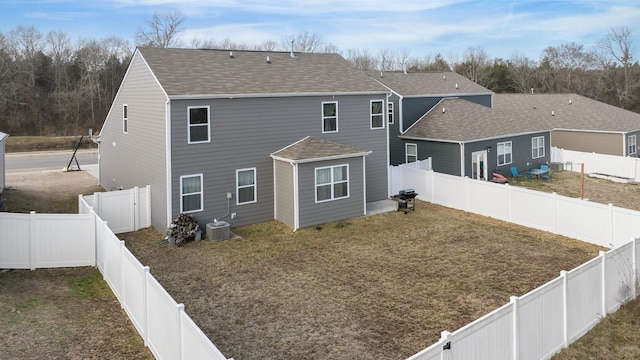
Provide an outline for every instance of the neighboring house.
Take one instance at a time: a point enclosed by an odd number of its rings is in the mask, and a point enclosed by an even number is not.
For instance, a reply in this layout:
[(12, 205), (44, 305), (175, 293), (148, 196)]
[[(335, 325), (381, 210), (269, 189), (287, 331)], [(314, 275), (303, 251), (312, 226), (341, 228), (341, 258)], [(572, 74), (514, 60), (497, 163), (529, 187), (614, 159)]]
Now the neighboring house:
[(492, 107), (492, 97), (493, 93), (489, 90), (454, 72), (369, 72), (371, 76), (389, 89), (388, 109), (390, 164), (395, 165), (411, 161), (416, 155), (406, 152), (406, 141), (397, 136), (403, 133), (444, 98), (456, 97), (466, 99), (472, 102), (488, 107)]
[(296, 228), (362, 215), (366, 213), (366, 203), (388, 198), (388, 136), (384, 112), (388, 90), (337, 54), (298, 54), (279, 52), (146, 48), (139, 48), (135, 52), (99, 136), (100, 182), (107, 190), (151, 185), (152, 225), (163, 231), (179, 213), (190, 213), (201, 225), (223, 219), (236, 226), (277, 219)]
[(637, 144), (640, 137), (640, 114), (594, 100), (575, 94), (498, 94), (494, 100), (494, 107), (510, 106), (523, 110), (544, 112), (549, 122), (548, 128), (552, 129), (551, 144), (552, 146), (569, 150), (623, 156), (631, 156), (635, 157), (639, 156)]
[(6, 184), (5, 171), (6, 171), (5, 158), (5, 141), (8, 137), (9, 135), (5, 133), (1, 132), (0, 133), (0, 193), (1, 195), (3, 191)]
[(492, 108), (461, 98), (447, 98), (442, 100), (408, 129), (399, 138), (405, 141), (405, 146), (408, 162), (432, 157), (432, 169), (438, 172), (487, 180), (491, 179), (491, 172), (496, 170), (506, 176), (511, 176), (510, 167), (515, 166), (521, 174), (526, 170), (549, 162), (550, 130), (541, 112), (519, 111), (518, 105), (499, 102), (500, 94), (495, 94), (496, 107)]

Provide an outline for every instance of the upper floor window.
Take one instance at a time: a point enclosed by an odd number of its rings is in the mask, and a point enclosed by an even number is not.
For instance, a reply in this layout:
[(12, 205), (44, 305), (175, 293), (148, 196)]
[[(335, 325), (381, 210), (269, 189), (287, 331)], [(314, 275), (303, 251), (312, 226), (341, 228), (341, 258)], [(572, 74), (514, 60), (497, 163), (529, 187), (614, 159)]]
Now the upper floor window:
[(315, 169), (316, 202), (323, 202), (348, 197), (349, 195), (348, 165), (337, 165), (339, 166), (321, 167)]
[(209, 106), (194, 107), (187, 107), (188, 115), (188, 144), (210, 142), (210, 115)]
[(180, 177), (180, 213), (189, 213), (203, 210), (203, 177), (202, 173), (197, 175), (188, 175)]
[(325, 133), (338, 132), (338, 117), (337, 102), (322, 102), (322, 132)]
[(498, 166), (502, 165), (511, 164), (512, 162), (512, 144), (511, 140), (506, 142), (502, 142), (497, 144), (497, 164)]
[(541, 137), (533, 137), (532, 140), (532, 158), (537, 158), (544, 157), (545, 153), (544, 136), (539, 136)]
[(394, 103), (392, 102), (388, 102), (388, 123), (390, 124), (394, 124)]
[(123, 106), (123, 131), (126, 135), (128, 132), (128, 106), (129, 105), (125, 104)]
[(405, 146), (406, 159), (406, 163), (416, 162), (418, 158), (417, 157), (417, 144), (407, 143)]
[(384, 119), (383, 107), (384, 101), (378, 100), (372, 100), (370, 103), (371, 129), (375, 129), (384, 128), (384, 123), (383, 119)]
[(628, 138), (628, 155), (631, 155), (636, 154), (637, 150), (636, 137), (636, 135), (630, 135)]
[(236, 189), (237, 199), (237, 205), (252, 203), (257, 201), (256, 174), (256, 168), (250, 168), (248, 169), (241, 169), (236, 171), (236, 181), (237, 185)]

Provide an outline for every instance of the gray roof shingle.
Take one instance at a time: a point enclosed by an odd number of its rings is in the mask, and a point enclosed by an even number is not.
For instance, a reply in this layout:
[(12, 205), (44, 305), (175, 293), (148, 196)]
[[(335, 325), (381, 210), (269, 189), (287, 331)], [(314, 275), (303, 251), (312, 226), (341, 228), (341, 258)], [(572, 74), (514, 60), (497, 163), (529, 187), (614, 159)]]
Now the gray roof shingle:
[(454, 72), (406, 72), (393, 71), (389, 72), (383, 72), (381, 77), (380, 72), (369, 72), (369, 75), (389, 88), (401, 95), (410, 97), (415, 96), (426, 95), (430, 96), (439, 95), (455, 96), (457, 94), (491, 94), (491, 91), (461, 75)]
[(369, 151), (330, 141), (309, 136), (278, 151), (272, 154), (273, 157), (295, 161), (328, 159), (340, 157), (361, 156), (368, 154)]
[(451, 98), (445, 99), (425, 115), (402, 135), (403, 138), (440, 140), (466, 142), (526, 133), (549, 131), (555, 129), (565, 129), (595, 131), (631, 132), (640, 130), (640, 114), (629, 111), (575, 94), (494, 94), (494, 108), (490, 108), (459, 98)]
[(146, 48), (139, 48), (138, 50), (155, 75), (168, 96), (185, 95), (246, 95), (269, 94), (342, 93), (386, 93), (387, 89), (353, 66), (338, 54), (324, 53), (297, 53), (294, 59), (288, 52), (248, 51), (232, 51), (233, 58), (228, 50)]

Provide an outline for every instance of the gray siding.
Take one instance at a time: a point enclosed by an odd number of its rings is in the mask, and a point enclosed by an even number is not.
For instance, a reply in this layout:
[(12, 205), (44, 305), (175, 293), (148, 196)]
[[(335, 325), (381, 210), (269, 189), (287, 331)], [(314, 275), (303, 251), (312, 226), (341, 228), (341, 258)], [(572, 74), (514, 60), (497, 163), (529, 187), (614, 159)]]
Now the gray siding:
[[(484, 150), (491, 145), (491, 150), (488, 154), (488, 168), (490, 174), (492, 170), (497, 170), (503, 175), (507, 177), (511, 176), (510, 167), (515, 166), (521, 175), (531, 168), (538, 168), (543, 164), (548, 164), (550, 161), (550, 137), (549, 132), (541, 132), (541, 133), (522, 135), (518, 136), (506, 137), (502, 139), (497, 139), (465, 144), (465, 174), (470, 177), (471, 171), (471, 152)], [(507, 141), (512, 141), (512, 163), (500, 166), (497, 166), (497, 143)], [(532, 159), (532, 138), (540, 136), (544, 136), (545, 153), (544, 157)]]
[[(385, 94), (375, 96), (349, 96), (217, 99), (203, 100), (175, 100), (171, 102), (172, 156), (172, 212), (175, 217), (180, 209), (179, 177), (183, 175), (203, 173), (205, 210), (191, 214), (202, 224), (224, 215), (227, 211), (226, 192), (234, 192), (234, 199), (231, 203), (230, 212), (238, 214), (236, 219), (226, 219), (234, 227), (274, 219), (273, 163), (269, 155), (307, 136), (312, 136), (372, 151), (366, 158), (367, 184), (367, 201), (386, 199), (388, 194), (387, 177), (387, 129), (370, 130), (370, 99), (385, 100)], [(211, 142), (203, 144), (187, 144), (187, 106), (209, 105), (211, 110)], [(235, 171), (240, 168), (257, 167), (257, 203), (235, 206)], [(322, 134), (322, 101), (338, 101), (338, 133)]]
[(402, 153), (404, 163), (405, 150), (403, 145), (406, 143), (412, 143), (417, 145), (418, 160), (423, 160), (432, 157), (432, 169), (437, 172), (460, 176), (460, 145), (457, 143), (435, 142), (430, 141), (408, 140), (402, 140), (403, 144)]
[[(0, 194), (2, 193), (4, 188), (6, 185), (5, 170), (6, 172), (5, 157), (5, 139), (1, 139), (3, 140), (0, 140)], [(0, 132), (0, 139), (2, 138), (2, 134)]]
[(295, 216), (294, 212), (295, 208), (294, 199), (294, 193), (295, 189), (294, 184), (294, 166), (287, 162), (274, 160), (275, 173), (276, 203), (276, 211), (275, 218), (280, 221), (291, 227), (295, 227)]
[[(351, 218), (364, 215), (364, 195), (362, 183), (363, 173), (362, 166), (363, 162), (361, 157), (353, 158), (300, 164), (298, 172), (299, 199), (300, 205), (299, 209), (300, 223), (300, 227), (305, 227), (348, 218)], [(330, 201), (315, 203), (315, 169), (321, 167), (338, 165), (349, 164), (349, 197), (347, 198)]]
[(624, 149), (623, 143), (625, 135), (618, 133), (604, 133), (580, 131), (553, 130), (552, 135), (552, 146), (569, 150), (585, 152), (593, 152), (601, 154), (615, 155), (620, 156), (625, 156), (626, 149)]
[[(166, 193), (167, 185), (166, 148), (166, 97), (138, 52), (134, 57), (100, 133), (100, 183), (106, 190), (151, 185), (151, 213), (153, 226), (162, 231), (167, 229), (167, 200)], [(128, 134), (123, 134), (123, 104), (128, 104)]]

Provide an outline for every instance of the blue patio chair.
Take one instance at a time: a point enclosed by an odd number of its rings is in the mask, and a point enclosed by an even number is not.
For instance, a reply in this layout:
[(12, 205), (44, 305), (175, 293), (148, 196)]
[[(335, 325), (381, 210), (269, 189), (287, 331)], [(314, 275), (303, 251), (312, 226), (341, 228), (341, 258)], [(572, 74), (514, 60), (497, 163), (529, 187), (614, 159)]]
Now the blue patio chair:
[(541, 171), (542, 170), (544, 170), (547, 172), (543, 174), (542, 173), (541, 178), (546, 179), (551, 179), (552, 175), (551, 170), (550, 170), (548, 165), (544, 164), (540, 166)]
[(549, 166), (545, 164), (541, 164), (543, 165), (540, 165), (540, 169), (542, 170), (549, 171)]
[(523, 175), (519, 174), (517, 168), (515, 166), (511, 166), (513, 167), (510, 167), (510, 172), (511, 170), (512, 177), (521, 178), (522, 176)]

